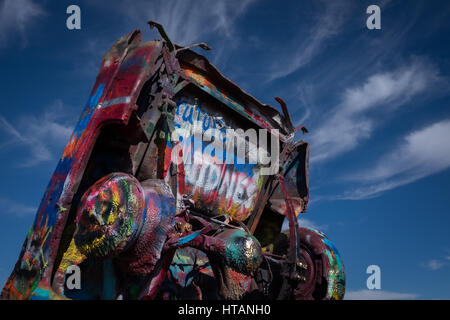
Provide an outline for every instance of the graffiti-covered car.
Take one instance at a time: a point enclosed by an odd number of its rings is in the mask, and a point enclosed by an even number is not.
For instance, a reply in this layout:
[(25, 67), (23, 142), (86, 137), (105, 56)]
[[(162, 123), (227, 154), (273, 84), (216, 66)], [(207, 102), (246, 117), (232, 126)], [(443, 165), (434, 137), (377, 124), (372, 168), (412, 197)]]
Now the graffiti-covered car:
[[(283, 112), (260, 102), (225, 77), (203, 56), (191, 49), (196, 46), (208, 50), (205, 43), (184, 47), (172, 43), (160, 24), (148, 22), (161, 33), (162, 40), (142, 42), (142, 33), (137, 30), (119, 39), (105, 55), (92, 91), (46, 190), (17, 262), (0, 296), (4, 299), (343, 299), (345, 287), (344, 267), (337, 250), (328, 238), (319, 231), (297, 226), (297, 216), (306, 211), (309, 194), (308, 168), (309, 146), (304, 140), (294, 141), (296, 130), (308, 131), (303, 127), (293, 128), (285, 101), (276, 98)], [(281, 231), (286, 218), (290, 229)]]

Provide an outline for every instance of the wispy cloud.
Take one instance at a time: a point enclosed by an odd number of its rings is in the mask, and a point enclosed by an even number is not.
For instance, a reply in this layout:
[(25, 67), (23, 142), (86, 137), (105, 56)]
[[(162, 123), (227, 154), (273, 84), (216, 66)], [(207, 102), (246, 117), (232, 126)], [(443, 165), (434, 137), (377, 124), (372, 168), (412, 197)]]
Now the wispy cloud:
[(424, 263), (422, 263), (419, 265), (423, 268), (425, 268), (431, 271), (435, 271), (441, 269), (441, 268), (450, 266), (450, 257), (448, 254), (448, 250), (446, 250), (446, 252), (447, 254), (437, 259), (431, 259)]
[(296, 126), (300, 125), (304, 125), (311, 115), (311, 110), (313, 110), (312, 93), (312, 86), (308, 84), (303, 84), (298, 87), (297, 91), (299, 100), (301, 105), (300, 112), (297, 111), (293, 116), (293, 124)]
[(212, 34), (220, 34), (230, 39), (233, 33), (235, 20), (247, 10), (249, 6), (255, 0), (240, 0), (220, 1), (198, 0), (176, 1), (158, 0), (150, 3), (147, 1), (134, 1), (133, 5), (125, 4), (120, 7), (121, 12), (126, 16), (127, 20), (134, 21), (141, 21), (156, 20), (164, 26), (171, 39), (181, 45), (188, 45), (196, 41), (203, 41), (205, 36)]
[[(363, 84), (345, 90), (337, 106), (324, 116), (327, 120), (313, 131), (310, 141), (314, 147), (312, 154), (311, 161), (323, 161), (355, 148), (361, 141), (370, 137), (374, 129), (380, 122), (380, 115), (387, 111), (393, 111), (397, 107), (406, 103), (413, 97), (422, 92), (440, 80), (437, 69), (433, 65), (415, 57), (410, 64), (391, 71), (376, 73), (365, 80)], [(377, 113), (373, 112), (376, 107)]]
[[(317, 224), (313, 221), (309, 219), (304, 218), (301, 214), (298, 218), (298, 224), (301, 228), (302, 227), (319, 230), (324, 231), (328, 228), (328, 225), (319, 225)], [(282, 230), (287, 230), (289, 227), (289, 223), (287, 219), (285, 219), (282, 226)]]
[(421, 266), (432, 271), (434, 271), (442, 268), (445, 264), (445, 263), (437, 259), (433, 259), (431, 260), (430, 260), (425, 263), (421, 264)]
[(450, 118), (433, 124), (419, 130), (412, 132), (404, 137), (403, 141), (391, 151), (381, 157), (375, 165), (351, 176), (347, 177), (348, 180), (362, 182), (361, 186), (344, 194), (341, 199), (364, 199), (376, 196), (383, 192), (415, 181), (422, 178), (444, 170), (450, 167), (450, 146), (448, 142), (448, 137), (450, 137)]
[(6, 135), (0, 145), (1, 149), (16, 147), (23, 147), (30, 151), (25, 160), (19, 161), (18, 166), (23, 167), (31, 167), (41, 162), (54, 159), (54, 153), (52, 152), (55, 148), (60, 147), (66, 143), (72, 132), (73, 119), (67, 119), (68, 109), (60, 100), (56, 100), (45, 112), (38, 116), (32, 115), (22, 116), (13, 124), (0, 114), (1, 129)]
[[(240, 38), (236, 32), (236, 21), (245, 14), (256, 0), (219, 0), (215, 1), (203, 0), (185, 0), (181, 1), (171, 0), (157, 0), (153, 1), (139, 0), (133, 0), (132, 5), (127, 1), (121, 1), (112, 7), (114, 24), (109, 32), (100, 36), (90, 36), (88, 40), (80, 50), (81, 59), (77, 63), (76, 71), (92, 76), (94, 71), (98, 70), (100, 60), (104, 53), (108, 51), (113, 43), (128, 30), (128, 32), (139, 27), (144, 33), (144, 38), (148, 39), (151, 32), (146, 24), (147, 21), (152, 20), (162, 24), (167, 34), (173, 42), (183, 46), (189, 45), (199, 42), (207, 42), (213, 49), (212, 61), (223, 65), (228, 58), (226, 53), (236, 48), (240, 42)], [(109, 6), (109, 1), (90, 2), (89, 5), (100, 7), (105, 5)], [(154, 39), (159, 39), (160, 35), (153, 30)]]
[(410, 293), (402, 293), (389, 291), (379, 290), (358, 290), (356, 291), (347, 291), (345, 295), (344, 299), (349, 300), (409, 300), (418, 298), (419, 296), (418, 294)]
[(4, 45), (18, 33), (21, 37), (22, 43), (25, 44), (27, 40), (26, 33), (30, 26), (37, 18), (45, 15), (45, 12), (43, 8), (32, 0), (3, 0), (0, 4), (0, 45)]
[(317, 16), (315, 25), (310, 28), (312, 31), (305, 39), (295, 39), (295, 46), (291, 49), (285, 52), (289, 52), (289, 56), (280, 56), (276, 62), (272, 65), (270, 75), (267, 80), (270, 81), (284, 77), (295, 72), (310, 62), (324, 46), (324, 43), (329, 39), (338, 33), (348, 11), (347, 9), (348, 3), (341, 1), (328, 1), (322, 2), (324, 6), (323, 11)]
[(19, 217), (30, 216), (35, 214), (37, 209), (36, 207), (25, 205), (9, 199), (2, 197), (0, 197), (0, 205), (2, 208), (2, 214), (7, 215), (11, 215)]

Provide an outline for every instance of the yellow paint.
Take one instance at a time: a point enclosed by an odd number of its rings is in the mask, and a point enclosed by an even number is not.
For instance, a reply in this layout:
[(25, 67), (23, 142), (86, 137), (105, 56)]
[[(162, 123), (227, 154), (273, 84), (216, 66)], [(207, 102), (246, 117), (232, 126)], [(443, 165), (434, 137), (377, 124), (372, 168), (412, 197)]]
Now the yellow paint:
[(78, 249), (73, 238), (72, 239), (69, 246), (67, 250), (64, 254), (60, 264), (58, 270), (59, 271), (65, 274), (65, 273), (67, 269), (70, 265), (77, 265), (82, 262), (85, 258), (85, 257)]
[(112, 202), (113, 209), (118, 207), (120, 203), (120, 199), (118, 187), (116, 184), (111, 184)]
[(108, 225), (113, 225), (116, 219), (117, 213), (118, 210), (113, 211), (108, 217), (107, 222)]
[(96, 238), (91, 244), (86, 244), (80, 247), (81, 251), (87, 253), (91, 252), (92, 251), (100, 246), (104, 240), (106, 236), (106, 234), (103, 234), (100, 238)]

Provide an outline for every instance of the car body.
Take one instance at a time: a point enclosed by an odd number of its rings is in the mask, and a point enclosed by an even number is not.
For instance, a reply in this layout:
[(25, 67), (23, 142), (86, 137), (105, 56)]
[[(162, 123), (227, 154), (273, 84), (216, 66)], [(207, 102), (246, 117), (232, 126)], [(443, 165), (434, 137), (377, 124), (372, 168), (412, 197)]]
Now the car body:
[[(164, 39), (142, 43), (142, 33), (137, 30), (119, 39), (104, 56), (94, 87), (46, 190), (15, 267), (2, 292), (1, 299), (148, 299), (181, 297), (180, 288), (193, 287), (198, 298), (239, 299), (254, 296), (264, 299), (343, 299), (345, 284), (344, 268), (336, 248), (322, 233), (297, 227), (297, 216), (306, 210), (309, 196), (308, 166), (309, 144), (302, 140), (294, 142), (295, 129), (282, 99), (277, 98), (284, 113), (258, 101), (224, 76), (203, 56), (188, 48), (173, 44), (159, 24), (150, 21), (150, 27), (157, 27)], [(228, 130), (265, 132), (263, 153), (276, 146), (276, 164), (247, 163), (236, 149), (213, 149), (211, 140), (205, 142), (201, 134), (209, 130), (225, 142)], [(203, 289), (199, 281), (185, 281), (188, 272), (176, 270), (185, 256), (184, 269), (197, 271), (212, 280)], [(67, 284), (72, 266), (77, 266), (81, 273), (81, 288), (71, 288)], [(244, 138), (245, 158), (262, 144)], [(289, 221), (289, 233), (281, 233), (284, 219)], [(272, 174), (263, 174), (269, 167), (275, 170)], [(206, 295), (211, 287), (215, 288), (213, 293)]]

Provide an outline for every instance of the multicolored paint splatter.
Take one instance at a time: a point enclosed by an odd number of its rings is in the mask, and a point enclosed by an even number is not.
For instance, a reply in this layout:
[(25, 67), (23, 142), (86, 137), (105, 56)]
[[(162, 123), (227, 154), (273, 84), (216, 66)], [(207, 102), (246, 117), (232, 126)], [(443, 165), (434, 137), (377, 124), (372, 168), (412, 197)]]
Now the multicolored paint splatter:
[(123, 251), (125, 247), (137, 237), (138, 231), (145, 220), (145, 193), (139, 182), (133, 176), (120, 173), (113, 173), (101, 179), (91, 186), (83, 196), (79, 205), (76, 220), (77, 228), (74, 235), (75, 244), (79, 250), (83, 255), (95, 257), (105, 257), (113, 255), (116, 252)]
[[(214, 143), (202, 140), (204, 133), (209, 131), (210, 135), (220, 137), (226, 143), (226, 130), (236, 127), (231, 118), (225, 116), (207, 104), (197, 105), (187, 102), (188, 98), (184, 97), (179, 100), (175, 114), (174, 125), (177, 132), (182, 132), (179, 136), (179, 145), (183, 154), (184, 171), (183, 182), (178, 185), (178, 198), (185, 194), (194, 200), (197, 206), (203, 210), (212, 212), (216, 215), (227, 214), (236, 219), (242, 221), (248, 218), (254, 207), (264, 178), (260, 173), (261, 165), (249, 163), (244, 159), (238, 159), (235, 152), (231, 153), (226, 150), (214, 149)], [(246, 144), (248, 149), (256, 149), (258, 146)], [(169, 140), (167, 149), (171, 151), (171, 144)]]
[(161, 49), (161, 43), (157, 42), (148, 43), (128, 54), (128, 48), (141, 38), (140, 32), (133, 32), (117, 41), (113, 48), (105, 55), (92, 92), (44, 194), (33, 225), (27, 237), (21, 254), (12, 274), (5, 285), (1, 295), (3, 299), (29, 299), (37, 287), (50, 288), (54, 263), (72, 203), (72, 199), (80, 183), (91, 152), (103, 126), (110, 122), (124, 123), (128, 122), (132, 112), (136, 107), (132, 101), (136, 101), (143, 83), (154, 71), (154, 65), (148, 63), (155, 60)]
[[(255, 291), (262, 291), (257, 282), (258, 275), (262, 268), (272, 268), (253, 231), (268, 219), (268, 212), (286, 216), (305, 212), (308, 199), (308, 143), (301, 141), (293, 145), (294, 130), (286, 106), (282, 104), (284, 116), (275, 109), (258, 101), (223, 76), (202, 56), (190, 50), (183, 50), (173, 44), (159, 25), (152, 22), (150, 26), (159, 28), (164, 41), (142, 42), (142, 32), (135, 31), (119, 39), (105, 55), (95, 84), (75, 128), (44, 194), (33, 225), (28, 234), (16, 265), (1, 294), (1, 299), (152, 299), (157, 298), (240, 299)], [(228, 142), (227, 129), (245, 130), (250, 129), (267, 129), (281, 146), (280, 176), (266, 176), (261, 173), (263, 166), (247, 159), (260, 145), (245, 140), (246, 154), (242, 155), (234, 149), (220, 150), (197, 134), (197, 130), (210, 133), (222, 142)], [(343, 266), (336, 249), (325, 236), (310, 243), (323, 257), (328, 288), (327, 298), (339, 299), (343, 297), (345, 280)], [(67, 288), (68, 270), (75, 266), (80, 269), (82, 288)], [(275, 182), (282, 178), (288, 187), (287, 197)], [(286, 263), (283, 257), (274, 264), (277, 271)], [(275, 232), (282, 228), (274, 218)], [(176, 163), (178, 155), (183, 161)]]
[(305, 242), (305, 245), (314, 248), (314, 254), (320, 257), (321, 263), (323, 267), (323, 275), (327, 284), (326, 294), (325, 299), (340, 300), (344, 299), (345, 289), (345, 272), (343, 262), (337, 249), (331, 241), (326, 236), (323, 232), (314, 229), (306, 228), (302, 228), (302, 236), (301, 240)]

